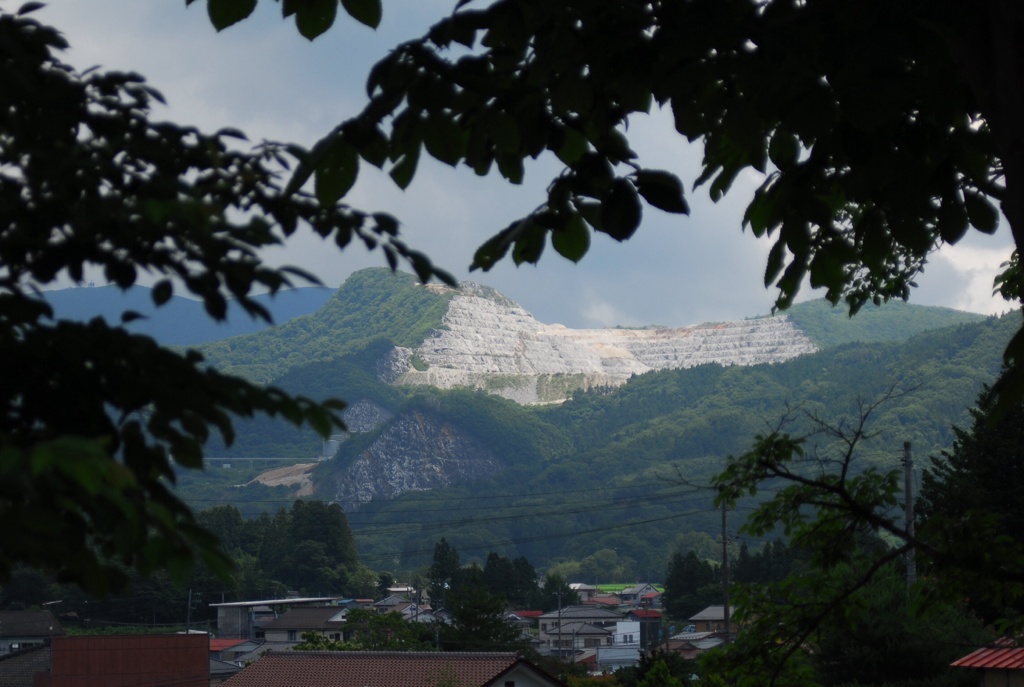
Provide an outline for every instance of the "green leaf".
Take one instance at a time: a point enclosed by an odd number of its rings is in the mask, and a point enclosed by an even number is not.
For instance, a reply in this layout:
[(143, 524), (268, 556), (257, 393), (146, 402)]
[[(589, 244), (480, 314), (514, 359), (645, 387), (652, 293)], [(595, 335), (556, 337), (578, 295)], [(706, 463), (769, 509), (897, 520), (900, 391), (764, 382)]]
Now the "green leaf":
[(560, 229), (552, 232), (552, 245), (558, 253), (574, 263), (578, 262), (588, 252), (590, 245), (590, 232), (584, 220), (577, 214), (573, 214), (567, 224)]
[(589, 146), (587, 139), (583, 134), (572, 128), (567, 127), (561, 130), (563, 137), (560, 145), (558, 145), (554, 151), (557, 157), (565, 164), (571, 166), (581, 159), (588, 150)]
[(683, 185), (676, 175), (660, 170), (639, 170), (634, 175), (638, 192), (651, 205), (667, 212), (681, 214), (689, 214), (689, 208), (684, 196)]
[(506, 255), (511, 244), (517, 235), (518, 228), (520, 223), (516, 222), (507, 227), (489, 239), (476, 250), (473, 261), (470, 267), (470, 272), (479, 269), (488, 270)]
[(767, 288), (773, 283), (780, 273), (784, 264), (785, 250), (785, 246), (782, 240), (778, 240), (774, 244), (769, 253), (764, 278), (764, 284)]
[(970, 226), (968, 214), (964, 206), (952, 199), (944, 199), (938, 214), (938, 227), (941, 238), (946, 244), (955, 244), (965, 235)]
[(515, 264), (519, 265), (525, 262), (535, 264), (539, 261), (546, 243), (547, 230), (530, 218), (522, 221), (516, 231), (518, 235), (513, 246), (512, 257)]
[(338, 202), (351, 188), (355, 182), (358, 173), (359, 163), (359, 157), (355, 150), (339, 136), (335, 136), (326, 146), (323, 156), (317, 165), (314, 183), (316, 197), (323, 206), (331, 206)]
[(780, 128), (775, 131), (770, 140), (768, 150), (768, 155), (771, 161), (780, 169), (784, 170), (789, 168), (796, 163), (799, 153), (799, 144), (796, 136), (790, 132), (785, 131)]
[(341, 0), (342, 5), (346, 11), (352, 18), (361, 23), (372, 28), (377, 28), (382, 18), (382, 5), (381, 0)]
[(450, 115), (437, 115), (430, 117), (424, 130), (424, 145), (430, 155), (442, 162), (454, 166), (460, 161), (465, 153), (467, 139), (467, 135)]
[(220, 31), (248, 17), (256, 8), (257, 0), (207, 0), (207, 8), (209, 19), (216, 30)]
[(990, 234), (994, 233), (998, 227), (999, 217), (998, 210), (981, 194), (964, 190), (964, 197), (965, 205), (970, 224), (983, 233)]
[(306, 0), (295, 6), (296, 25), (300, 34), (311, 41), (328, 30), (334, 23), (337, 14), (338, 0)]
[(154, 303), (158, 306), (165, 304), (171, 297), (173, 293), (173, 288), (171, 282), (167, 278), (156, 283), (153, 287), (151, 294)]
[(395, 164), (388, 173), (395, 183), (402, 189), (407, 188), (411, 182), (415, 174), (418, 162), (419, 154), (419, 148), (415, 147), (410, 151), (406, 152)]
[(619, 241), (623, 241), (631, 237), (639, 226), (642, 215), (642, 210), (638, 194), (632, 183), (625, 179), (619, 178), (612, 183), (611, 189), (602, 203), (601, 216), (601, 230)]

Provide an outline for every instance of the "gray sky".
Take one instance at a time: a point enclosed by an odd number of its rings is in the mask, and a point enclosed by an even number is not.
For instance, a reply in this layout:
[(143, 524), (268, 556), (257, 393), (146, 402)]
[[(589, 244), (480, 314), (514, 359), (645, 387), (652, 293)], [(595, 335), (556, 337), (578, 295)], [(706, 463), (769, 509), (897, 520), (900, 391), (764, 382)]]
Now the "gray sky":
[[(643, 225), (634, 237), (621, 245), (601, 234), (594, 236), (590, 253), (576, 266), (548, 248), (539, 265), (516, 268), (509, 260), (488, 273), (467, 272), (472, 255), (479, 243), (543, 201), (545, 184), (559, 168), (554, 161), (542, 159), (527, 168), (526, 183), (516, 188), (495, 174), (484, 178), (422, 159), (414, 184), (403, 193), (377, 169), (363, 164), (356, 187), (344, 200), (360, 210), (389, 212), (400, 218), (405, 241), (457, 276), (493, 286), (525, 307), (541, 321), (579, 327), (656, 324), (674, 326), (739, 319), (769, 312), (775, 296), (761, 281), (770, 244), (740, 230), (743, 208), (760, 179), (753, 173), (739, 179), (723, 202), (712, 204), (704, 188), (688, 193), (692, 211), (689, 217), (670, 216), (645, 205)], [(337, 123), (357, 113), (365, 101), (364, 82), (370, 66), (399, 41), (416, 36), (454, 6), (454, 0), (384, 0), (384, 22), (376, 32), (341, 16), (332, 29), (312, 43), (300, 36), (291, 21), (281, 20), (279, 3), (263, 0), (253, 17), (219, 34), (209, 25), (203, 0), (186, 9), (183, 0), (51, 0), (36, 16), (62, 30), (72, 45), (64, 59), (77, 66), (136, 71), (166, 96), (169, 107), (157, 109), (154, 117), (198, 126), (208, 131), (227, 126), (243, 129), (253, 141), (268, 139), (311, 145)], [(930, 262), (910, 302), (998, 314), (1011, 308), (991, 295), (993, 277), (1013, 249), (1008, 230), (1001, 228), (993, 238), (973, 232), (957, 246), (943, 248)], [(297, 265), (313, 272), (327, 285), (337, 287), (354, 269), (385, 264), (382, 254), (353, 245), (343, 252), (313, 236), (300, 236), (266, 257), (274, 263)], [(675, 171), (686, 181), (695, 178), (701, 152), (673, 131), (670, 117), (656, 113), (630, 123), (630, 136), (645, 166)]]

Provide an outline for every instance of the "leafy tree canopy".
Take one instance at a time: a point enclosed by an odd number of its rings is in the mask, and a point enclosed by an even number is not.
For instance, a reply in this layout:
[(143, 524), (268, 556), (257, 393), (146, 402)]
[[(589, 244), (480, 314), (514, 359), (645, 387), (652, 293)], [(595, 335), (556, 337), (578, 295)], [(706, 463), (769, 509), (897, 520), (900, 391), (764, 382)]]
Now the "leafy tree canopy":
[[(162, 97), (134, 74), (95, 70), (79, 74), (57, 57), (67, 44), (61, 34), (30, 17), (39, 4), (27, 3), (17, 12), (0, 12), (0, 215), (0, 353), (5, 369), (0, 401), (0, 520), (20, 525), (0, 532), (0, 579), (8, 576), (15, 561), (51, 568), (93, 592), (105, 593), (126, 583), (124, 565), (146, 573), (165, 566), (180, 580), (187, 576), (197, 551), (204, 562), (224, 573), (228, 560), (166, 485), (174, 479), (174, 466), (201, 467), (202, 447), (214, 428), (229, 444), (234, 436), (231, 417), (265, 413), (308, 424), (324, 435), (339, 423), (337, 402), (324, 405), (220, 374), (203, 366), (200, 354), (162, 349), (153, 340), (95, 320), (89, 323), (55, 322), (38, 289), (65, 276), (80, 282), (93, 269), (121, 288), (130, 288), (142, 271), (159, 277), (151, 296), (161, 306), (181, 287), (202, 300), (211, 318), (224, 319), (229, 296), (254, 317), (270, 317), (252, 294), (256, 288), (274, 291), (313, 277), (296, 269), (264, 266), (257, 251), (284, 240), (303, 224), (342, 247), (356, 237), (370, 247), (380, 245), (393, 261), (404, 255), (423, 278), (442, 275), (395, 238), (396, 220), (385, 214), (370, 215), (330, 201), (321, 178), (316, 195), (283, 186), (281, 175), (305, 156), (299, 149), (267, 142), (243, 151), (229, 141), (245, 138), (231, 129), (212, 134), (149, 119), (150, 104)], [(125, 311), (123, 322), (138, 316)]]
[[(365, 110), (328, 133), (296, 171), (290, 185), (295, 189), (312, 177), (324, 200), (337, 201), (363, 162), (385, 169), (400, 187), (410, 184), (423, 152), (441, 161), (521, 183), (526, 161), (550, 152), (565, 165), (536, 209), (499, 232), (476, 251), (472, 267), (488, 269), (509, 254), (516, 264), (538, 262), (549, 239), (556, 252), (576, 262), (587, 252), (592, 230), (625, 241), (640, 227), (644, 203), (670, 213), (688, 214), (683, 182), (672, 172), (644, 167), (629, 143), (627, 122), (657, 106), (671, 111), (677, 133), (704, 146), (703, 168), (692, 185), (706, 185), (713, 201), (723, 198), (741, 171), (754, 170), (765, 179), (745, 212), (744, 227), (774, 240), (763, 281), (779, 290), (778, 307), (789, 306), (805, 280), (854, 312), (866, 303), (907, 297), (929, 254), (943, 244), (955, 244), (971, 229), (992, 234), (1003, 211), (1018, 250), (1024, 245), (1024, 124), (1024, 100), (1019, 95), (1024, 46), (1016, 39), (1024, 8), (995, 0), (967, 5), (957, 1), (816, 0), (809, 2), (738, 0), (622, 0), (617, 2), (506, 0), (485, 4), (460, 0), (451, 15), (440, 20), (423, 37), (399, 45), (369, 72)], [(294, 15), (299, 32), (312, 39), (334, 24), (337, 4), (282, 3), (285, 18)], [(258, 4), (207, 0), (211, 20), (219, 30), (245, 18)], [(1021, 393), (1024, 332), (1007, 349), (1006, 387)], [(340, 3), (358, 21), (375, 27), (382, 10), (380, 0)], [(1020, 265), (1014, 260), (998, 281), (999, 290), (1013, 300), (1021, 297)]]

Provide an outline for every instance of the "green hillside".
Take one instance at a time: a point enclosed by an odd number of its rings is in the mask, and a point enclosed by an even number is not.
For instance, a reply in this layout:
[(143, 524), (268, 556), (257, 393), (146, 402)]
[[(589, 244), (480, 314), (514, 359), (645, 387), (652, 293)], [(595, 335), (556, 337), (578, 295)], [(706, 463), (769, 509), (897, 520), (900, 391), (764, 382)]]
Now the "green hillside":
[[(852, 319), (819, 303), (797, 305), (792, 315), (820, 342), (845, 342), (782, 364), (727, 368), (715, 365), (639, 375), (620, 388), (582, 393), (558, 406), (527, 407), (477, 392), (393, 388), (378, 381), (373, 366), (392, 344), (412, 346), (440, 322), (449, 295), (414, 287), (412, 276), (373, 270), (356, 273), (320, 312), (258, 335), (209, 347), (211, 361), (313, 397), (341, 396), (351, 403), (368, 400), (396, 415), (411, 413), (429, 416), (490, 448), (506, 467), (495, 478), (453, 488), (407, 494), (393, 501), (371, 502), (349, 517), (364, 562), (374, 569), (398, 572), (428, 563), (436, 540), (443, 536), (469, 561), (495, 551), (510, 557), (525, 555), (538, 567), (579, 565), (599, 550), (637, 578), (658, 579), (671, 552), (680, 546), (709, 546), (720, 534), (721, 518), (704, 486), (729, 455), (746, 451), (755, 434), (794, 408), (795, 431), (808, 412), (837, 422), (857, 415), (859, 402), (872, 402), (894, 386), (904, 395), (878, 410), (870, 428), (877, 434), (865, 447), (861, 463), (895, 467), (904, 441), (911, 441), (920, 462), (950, 445), (952, 424), (963, 424), (981, 386), (997, 376), (1005, 343), (1019, 324), (1019, 314), (984, 319), (949, 310), (894, 304), (864, 312)], [(238, 442), (228, 455), (289, 456), (308, 460), (320, 451), (320, 438), (278, 422), (262, 420), (240, 423)], [(234, 487), (222, 479), (217, 486), (190, 481), (182, 493), (201, 508), (215, 500), (243, 504), (247, 513), (284, 506), (294, 496), (277, 488)], [(379, 429), (344, 442), (335, 460), (317, 467), (316, 483), (324, 485), (384, 430)], [(928, 332), (907, 337), (899, 326)]]
[(204, 345), (200, 349), (211, 365), (223, 371), (264, 383), (282, 376), (293, 368), (330, 360), (363, 350), (374, 341), (386, 340), (397, 346), (415, 346), (433, 329), (439, 326), (453, 291), (417, 287), (415, 276), (382, 268), (370, 268), (353, 273), (331, 299), (316, 313), (294, 319), (268, 330)]
[[(1018, 324), (1014, 316), (930, 332), (901, 344), (852, 344), (782, 364), (749, 368), (712, 366), (643, 375), (614, 392), (582, 394), (561, 406), (529, 410), (535, 421), (525, 428), (536, 442), (538, 434), (569, 434), (574, 450), (538, 460), (527, 454), (491, 481), (430, 493), (409, 494), (388, 503), (373, 503), (350, 517), (361, 553), (370, 567), (414, 567), (429, 560), (432, 542), (442, 535), (469, 559), (494, 550), (509, 556), (524, 555), (539, 566), (584, 559), (600, 549), (611, 550), (640, 578), (660, 573), (663, 562), (681, 541), (720, 536), (720, 515), (712, 506), (712, 494), (698, 488), (722, 467), (726, 456), (747, 450), (754, 436), (792, 407), (798, 407), (794, 431), (808, 412), (832, 420), (856, 418), (859, 399), (870, 403), (894, 385), (906, 395), (880, 408), (870, 428), (878, 434), (866, 444), (860, 462), (896, 468), (904, 441), (911, 441), (920, 462), (950, 445), (952, 424), (963, 424), (979, 389), (998, 373), (1002, 346)], [(478, 425), (478, 437), (488, 441), (485, 427)]]
[(954, 325), (982, 321), (986, 316), (947, 308), (915, 306), (899, 300), (893, 300), (878, 306), (867, 304), (852, 318), (844, 305), (832, 306), (826, 299), (817, 299), (797, 304), (786, 311), (795, 324), (820, 348), (855, 342), (866, 343), (888, 341), (903, 341), (922, 332)]

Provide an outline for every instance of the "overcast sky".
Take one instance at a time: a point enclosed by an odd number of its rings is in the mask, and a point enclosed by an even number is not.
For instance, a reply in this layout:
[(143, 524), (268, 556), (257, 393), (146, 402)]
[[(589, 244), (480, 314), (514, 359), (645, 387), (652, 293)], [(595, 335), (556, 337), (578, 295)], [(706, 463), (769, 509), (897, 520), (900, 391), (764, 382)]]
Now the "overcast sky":
[[(484, 178), (423, 159), (411, 188), (402, 193), (376, 169), (364, 164), (355, 188), (344, 200), (360, 210), (389, 212), (401, 219), (405, 241), (456, 276), (493, 286), (525, 307), (541, 321), (579, 327), (656, 324), (678, 326), (768, 314), (776, 294), (763, 286), (762, 275), (770, 244), (740, 230), (743, 207), (760, 181), (755, 174), (740, 178), (724, 201), (713, 205), (704, 188), (688, 193), (692, 211), (689, 217), (670, 216), (645, 205), (641, 230), (624, 245), (596, 234), (589, 254), (575, 266), (548, 248), (539, 265), (516, 268), (509, 260), (489, 273), (467, 272), (472, 255), (479, 243), (543, 201), (546, 182), (559, 168), (549, 159), (528, 166), (526, 183), (516, 188), (495, 174)], [(186, 9), (183, 0), (52, 0), (36, 17), (61, 29), (72, 44), (64, 59), (77, 66), (137, 71), (166, 96), (169, 106), (158, 108), (153, 117), (198, 126), (208, 131), (228, 126), (244, 130), (252, 140), (269, 139), (311, 145), (339, 122), (357, 113), (365, 102), (364, 81), (370, 66), (399, 41), (417, 36), (452, 7), (455, 0), (385, 0), (383, 25), (375, 32), (342, 16), (328, 33), (311, 43), (299, 35), (291, 22), (280, 19), (280, 3), (263, 0), (253, 17), (219, 34), (209, 25), (203, 0)], [(912, 303), (943, 306), (983, 313), (1002, 313), (1009, 305), (991, 296), (993, 277), (1013, 249), (1008, 230), (1002, 229), (993, 238), (973, 232), (958, 246), (946, 247), (933, 257), (911, 298)], [(383, 255), (354, 245), (342, 252), (307, 235), (267, 257), (275, 263), (297, 265), (314, 272), (327, 286), (338, 287), (354, 269), (384, 265)], [(668, 117), (656, 114), (630, 122), (630, 136), (646, 167), (669, 169), (692, 181), (701, 153), (675, 133)]]

